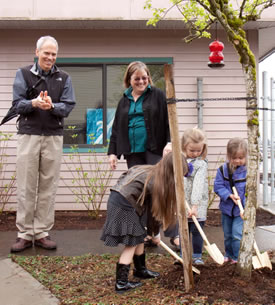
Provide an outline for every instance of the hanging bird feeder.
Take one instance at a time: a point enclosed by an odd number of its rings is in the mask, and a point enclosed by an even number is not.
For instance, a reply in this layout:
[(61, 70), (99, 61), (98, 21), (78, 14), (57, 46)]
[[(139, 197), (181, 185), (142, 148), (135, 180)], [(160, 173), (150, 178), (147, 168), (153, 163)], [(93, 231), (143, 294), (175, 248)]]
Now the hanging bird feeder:
[(224, 57), (222, 52), (224, 48), (224, 44), (221, 42), (217, 40), (216, 40), (211, 43), (210, 42), (209, 48), (211, 53), (210, 53), (208, 65), (211, 68), (220, 68), (224, 67), (224, 60), (223, 62)]
[(218, 41), (217, 34), (218, 34), (217, 27), (218, 24), (216, 20), (216, 40), (209, 44), (209, 46), (210, 52), (208, 66), (211, 68), (221, 68), (225, 65), (223, 60), (224, 58), (224, 56), (222, 52), (224, 48), (224, 44), (222, 42)]

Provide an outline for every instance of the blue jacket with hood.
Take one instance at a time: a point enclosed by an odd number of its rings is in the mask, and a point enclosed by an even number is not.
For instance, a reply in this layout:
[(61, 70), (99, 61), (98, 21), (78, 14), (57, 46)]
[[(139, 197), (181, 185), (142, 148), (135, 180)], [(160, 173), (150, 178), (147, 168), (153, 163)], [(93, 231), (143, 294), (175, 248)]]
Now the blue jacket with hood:
[[(233, 193), (230, 182), (228, 167), (228, 163), (224, 163), (217, 171), (216, 177), (214, 183), (214, 191), (220, 198), (220, 202), (219, 207), (223, 214), (233, 217), (240, 216), (240, 211), (238, 207), (229, 196)], [(232, 175), (233, 184), (236, 188), (239, 196), (241, 200), (243, 207), (245, 206), (246, 179), (247, 171), (246, 166), (239, 166)]]

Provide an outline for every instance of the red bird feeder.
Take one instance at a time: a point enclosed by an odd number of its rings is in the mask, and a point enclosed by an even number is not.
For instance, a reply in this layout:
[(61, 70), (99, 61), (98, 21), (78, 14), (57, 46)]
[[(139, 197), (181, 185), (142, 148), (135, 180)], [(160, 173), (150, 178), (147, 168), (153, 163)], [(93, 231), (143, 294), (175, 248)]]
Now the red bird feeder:
[(220, 68), (224, 67), (224, 63), (223, 61), (224, 57), (222, 52), (224, 48), (224, 44), (221, 42), (217, 40), (216, 40), (211, 43), (210, 42), (209, 48), (211, 52), (209, 57), (209, 61), (208, 66), (211, 68)]

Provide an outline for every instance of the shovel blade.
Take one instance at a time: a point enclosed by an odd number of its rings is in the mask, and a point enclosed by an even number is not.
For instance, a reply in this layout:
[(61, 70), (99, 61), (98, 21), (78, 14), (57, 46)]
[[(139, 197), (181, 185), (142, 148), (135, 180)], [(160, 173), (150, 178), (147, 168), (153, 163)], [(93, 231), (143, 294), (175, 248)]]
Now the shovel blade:
[(260, 254), (257, 256), (253, 256), (252, 259), (252, 264), (254, 269), (258, 269), (267, 267), (268, 268), (271, 270), (272, 270), (272, 265), (269, 257), (267, 252), (263, 252), (265, 253)]
[(258, 269), (262, 268), (261, 262), (259, 260), (257, 256), (253, 256), (252, 259), (252, 264), (254, 269)]
[(260, 262), (262, 266), (262, 268), (266, 267), (270, 269), (271, 271), (272, 269), (272, 265), (269, 257), (267, 252), (263, 252), (265, 253), (261, 253), (259, 259)]
[(205, 247), (208, 253), (212, 258), (215, 262), (221, 265), (224, 263), (224, 257), (220, 250), (219, 249), (216, 244), (212, 244), (208, 245), (205, 245)]

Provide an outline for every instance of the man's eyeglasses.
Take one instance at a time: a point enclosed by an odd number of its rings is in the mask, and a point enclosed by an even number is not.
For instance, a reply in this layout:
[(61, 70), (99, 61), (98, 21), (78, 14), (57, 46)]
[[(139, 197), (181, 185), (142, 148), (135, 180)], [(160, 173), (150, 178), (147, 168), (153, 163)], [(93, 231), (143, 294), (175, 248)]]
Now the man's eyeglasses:
[(148, 76), (143, 76), (145, 77), (140, 77), (142, 78), (138, 77), (133, 79), (134, 81), (139, 82), (140, 80), (145, 81), (149, 80), (148, 79)]

